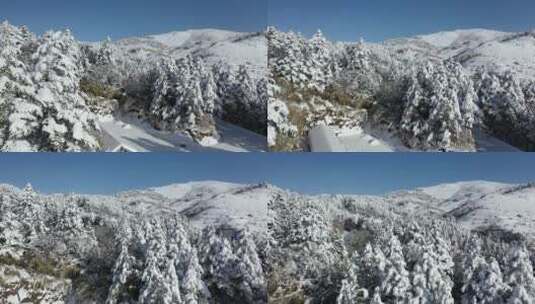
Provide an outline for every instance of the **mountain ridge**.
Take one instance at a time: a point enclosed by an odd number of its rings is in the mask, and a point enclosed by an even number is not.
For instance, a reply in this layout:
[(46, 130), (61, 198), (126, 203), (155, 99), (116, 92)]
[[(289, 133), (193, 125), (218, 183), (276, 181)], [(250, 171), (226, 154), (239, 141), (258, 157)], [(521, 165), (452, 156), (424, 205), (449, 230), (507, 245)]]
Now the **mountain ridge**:
[[(157, 212), (161, 210), (183, 214), (192, 219), (195, 225), (201, 228), (216, 223), (227, 223), (240, 229), (245, 228), (261, 231), (263, 225), (267, 224), (268, 203), (278, 195), (309, 198), (313, 200), (338, 196), (352, 198), (386, 201), (395, 205), (417, 203), (426, 211), (440, 212), (445, 216), (454, 216), (461, 207), (476, 206), (471, 214), (471, 221), (467, 220), (466, 215), (456, 217), (469, 229), (490, 225), (489, 221), (508, 230), (517, 230), (535, 236), (535, 226), (530, 221), (535, 221), (535, 204), (529, 206), (529, 199), (532, 195), (535, 203), (535, 188), (532, 183), (511, 184), (478, 180), (446, 183), (406, 190), (401, 190), (378, 195), (354, 194), (306, 194), (288, 190), (266, 183), (244, 184), (214, 181), (201, 181), (182, 183), (172, 183), (164, 186), (122, 191), (108, 195), (55, 193), (43, 195), (52, 198), (59, 196), (79, 195), (95, 202), (99, 201), (118, 200), (113, 204), (119, 208), (123, 204), (134, 204), (142, 212)], [(22, 193), (22, 189), (6, 184), (1, 184), (0, 189)], [(525, 220), (513, 221), (516, 214), (523, 209)], [(507, 204), (498, 204), (499, 200), (506, 200)], [(510, 211), (506, 206), (514, 206)], [(525, 189), (526, 193), (517, 192)]]

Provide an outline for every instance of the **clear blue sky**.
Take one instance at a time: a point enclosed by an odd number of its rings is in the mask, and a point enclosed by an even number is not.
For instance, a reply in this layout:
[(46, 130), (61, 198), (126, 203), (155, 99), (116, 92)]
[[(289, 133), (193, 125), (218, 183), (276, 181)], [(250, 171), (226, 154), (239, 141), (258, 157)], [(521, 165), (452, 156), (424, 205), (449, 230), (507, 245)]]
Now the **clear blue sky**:
[(317, 29), (321, 29), (327, 37), (333, 40), (350, 41), (356, 41), (361, 37), (368, 41), (381, 41), (388, 38), (403, 37), (446, 30), (473, 28), (483, 28), (507, 31), (525, 31), (535, 27), (535, 1), (531, 0), (374, 0), (355, 1), (349, 0), (269, 0), (269, 23), (283, 30), (293, 30), (309, 36), (314, 33)]
[(517, 183), (535, 181), (535, 154), (522, 153), (464, 154), (431, 154), (417, 153), (367, 154), (363, 153), (343, 154), (294, 154), (226, 153), (222, 154), (200, 153), (99, 154), (48, 154), (44, 153), (30, 154), (0, 153), (0, 182), (22, 187), (30, 181), (36, 190), (47, 193), (56, 192), (108, 193), (197, 180), (216, 180), (243, 183), (255, 183), (265, 181), (284, 188), (306, 193), (361, 193), (378, 194), (401, 189), (407, 189), (447, 182), (474, 180), (485, 180)]
[(214, 28), (241, 31), (261, 31), (267, 26), (267, 0), (95, 0), (87, 1), (65, 0), (3, 0), (0, 6), (0, 20), (7, 20), (16, 25), (27, 25), (32, 31), (40, 34), (49, 29), (59, 29), (70, 28), (79, 40), (90, 41), (104, 40), (109, 35), (112, 39), (196, 28)]

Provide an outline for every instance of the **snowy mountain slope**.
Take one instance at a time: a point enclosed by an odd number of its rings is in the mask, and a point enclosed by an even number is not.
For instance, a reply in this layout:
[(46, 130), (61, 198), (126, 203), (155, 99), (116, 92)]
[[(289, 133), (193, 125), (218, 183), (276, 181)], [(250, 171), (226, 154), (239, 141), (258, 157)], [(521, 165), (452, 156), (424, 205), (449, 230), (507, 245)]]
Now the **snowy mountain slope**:
[(472, 70), (483, 67), (499, 72), (503, 72), (508, 70), (512, 71), (524, 79), (533, 79), (535, 76), (534, 67), (535, 69), (535, 60), (533, 55), (535, 52), (535, 33), (521, 33), (519, 34), (514, 34), (484, 43), (477, 47), (460, 53), (453, 58), (460, 62), (466, 67)]
[(490, 228), (497, 228), (520, 233), (535, 238), (535, 188), (534, 184), (518, 185), (479, 181), (439, 185), (416, 190), (416, 192), (427, 194), (436, 200), (430, 202), (434, 207), (441, 209), (446, 215), (455, 217), (458, 222), (470, 229), (483, 230)]
[(482, 181), (472, 181), (468, 182), (461, 182), (448, 184), (444, 184), (416, 189), (431, 196), (442, 201), (453, 200), (458, 199), (462, 197), (473, 197), (478, 196), (480, 197), (487, 193), (495, 191), (500, 188), (506, 187), (510, 186), (509, 185), (501, 183)]
[(179, 200), (200, 199), (206, 199), (225, 192), (231, 192), (243, 187), (243, 185), (232, 183), (213, 181), (203, 181), (199, 182), (191, 182), (180, 184), (174, 184), (160, 187), (150, 188), (149, 190), (160, 194), (170, 199)]
[(424, 41), (444, 51), (448, 51), (453, 52), (457, 49), (463, 49), (474, 48), (486, 42), (497, 39), (509, 35), (509, 33), (484, 29), (469, 29), (463, 30), (446, 31), (425, 35), (416, 36), (415, 39)]
[(169, 214), (180, 214), (188, 218), (195, 227), (202, 229), (210, 225), (227, 225), (236, 229), (248, 228), (262, 236), (267, 220), (267, 207), (268, 203), (276, 193), (283, 191), (273, 186), (263, 184), (251, 185), (232, 184), (213, 181), (205, 181), (203, 182), (193, 182), (182, 184), (175, 184), (143, 190), (136, 190), (119, 193), (114, 196), (88, 196), (92, 203), (101, 206), (106, 206), (118, 213), (125, 206), (144, 214), (158, 214), (162, 212)]
[(484, 29), (470, 29), (466, 30), (460, 30), (439, 32), (427, 35), (421, 35), (415, 37), (412, 39), (424, 41), (437, 48), (441, 57), (446, 58), (454, 57), (456, 55), (467, 50), (476, 48), (487, 42), (511, 35), (510, 33), (496, 31)]
[(232, 226), (241, 227), (248, 227), (252, 230), (262, 232), (267, 224), (267, 209), (268, 203), (279, 190), (269, 185), (243, 185), (213, 182), (203, 182), (201, 183), (191, 183), (150, 189), (150, 191), (161, 194), (171, 200), (169, 206), (189, 218), (196, 225), (205, 226), (211, 223), (222, 224), (226, 223)]
[(176, 58), (180, 58), (189, 55), (194, 55), (199, 56), (208, 63), (213, 64), (222, 61), (234, 66), (245, 65), (251, 66), (258, 74), (267, 69), (267, 44), (265, 40), (265, 36), (261, 33), (243, 33), (211, 29), (200, 29), (146, 36), (147, 37), (136, 37), (118, 40), (115, 44), (120, 48), (131, 54), (150, 57), (158, 55), (166, 55)]
[(424, 61), (426, 60), (439, 61), (443, 60), (439, 53), (439, 48), (424, 40), (412, 38), (398, 38), (389, 40), (382, 43), (366, 43), (374, 52), (392, 52), (410, 61)]
[(512, 33), (483, 29), (468, 29), (464, 30), (447, 31), (407, 38), (395, 39), (386, 41), (385, 45), (397, 51), (402, 51), (424, 59), (453, 59), (461, 63), (464, 67), (474, 71), (480, 68), (500, 72), (511, 70), (521, 77), (531, 79), (535, 77), (535, 60), (533, 54), (535, 54), (535, 38), (533, 32), (517, 33)]

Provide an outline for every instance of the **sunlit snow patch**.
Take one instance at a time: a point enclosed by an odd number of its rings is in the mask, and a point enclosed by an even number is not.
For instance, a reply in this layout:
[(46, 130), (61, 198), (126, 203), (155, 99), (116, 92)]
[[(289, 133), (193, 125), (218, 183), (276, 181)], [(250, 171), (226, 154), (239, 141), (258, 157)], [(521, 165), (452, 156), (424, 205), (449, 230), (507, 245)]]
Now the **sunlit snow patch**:
[(120, 146), (126, 147), (130, 150), (141, 152), (211, 152), (223, 151), (234, 152), (245, 152), (254, 151), (261, 152), (267, 150), (267, 142), (265, 137), (245, 129), (220, 121), (217, 122), (217, 128), (221, 138), (218, 140), (212, 137), (204, 138), (201, 144), (195, 141), (185, 134), (178, 132), (174, 132), (160, 131), (153, 128), (149, 124), (131, 116), (121, 117), (112, 117), (108, 116), (100, 119), (99, 123), (102, 133), (102, 139), (105, 151), (111, 151), (116, 150)]

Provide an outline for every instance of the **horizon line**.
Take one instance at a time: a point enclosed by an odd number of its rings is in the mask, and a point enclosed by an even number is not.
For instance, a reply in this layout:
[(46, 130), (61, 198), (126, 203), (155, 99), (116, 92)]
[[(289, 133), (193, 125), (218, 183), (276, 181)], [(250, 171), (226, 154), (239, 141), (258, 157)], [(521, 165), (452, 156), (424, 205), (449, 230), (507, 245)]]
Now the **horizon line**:
[[(505, 34), (513, 34), (528, 33), (535, 32), (535, 27), (519, 31), (506, 31), (494, 28), (474, 27), (460, 27), (462, 28), (448, 29), (444, 29), (432, 32), (428, 32), (416, 34), (409, 34), (391, 37), (380, 40), (369, 40), (370, 42), (375, 43), (381, 43), (393, 40), (402, 39), (414, 38), (423, 36), (427, 36), (442, 33), (447, 33), (465, 31), (472, 31), (476, 30), (491, 31), (497, 32)], [(339, 43), (355, 43), (359, 40), (350, 41), (352, 40), (346, 40), (332, 39), (328, 37), (331, 35), (326, 35), (324, 31), (320, 28), (317, 29), (315, 33), (309, 34), (310, 35), (305, 34), (301, 31), (289, 28), (285, 30), (280, 29), (277, 25), (268, 25), (268, 28), (273, 28), (280, 32), (285, 32), (287, 33), (292, 32), (296, 34), (301, 36), (306, 39), (310, 39), (319, 31), (321, 31), (324, 37), (328, 40), (332, 42)], [(366, 37), (360, 37), (366, 42), (367, 42)]]
[[(135, 38), (141, 38), (153, 36), (178, 32), (197, 31), (207, 30), (224, 31), (235, 33), (240, 33), (244, 34), (253, 33), (261, 33), (266, 31), (267, 27), (264, 28), (264, 30), (254, 31), (248, 31), (236, 30), (231, 28), (223, 27), (218, 28), (214, 27), (206, 27), (194, 26), (196, 27), (171, 29), (167, 31), (159, 32), (142, 33), (138, 36), (132, 35), (127, 35), (112, 39), (112, 41), (118, 41), (126, 39)], [(46, 33), (50, 31), (54, 32), (61, 31), (70, 31), (76, 39), (76, 32), (72, 28), (68, 26), (60, 28), (48, 27), (48, 29), (39, 33), (40, 32), (34, 32), (30, 27), (25, 24), (15, 24), (11, 22), (7, 19), (0, 19), (0, 24), (8, 23), (7, 24), (18, 28), (25, 27), (31, 32), (37, 35), (38, 38), (42, 36)], [(89, 40), (78, 40), (81, 42), (91, 43), (95, 43), (105, 41), (108, 37), (111, 38), (114, 36), (112, 34), (108, 34), (100, 40), (93, 41)]]
[(53, 191), (52, 192), (40, 191), (39, 188), (35, 188), (31, 182), (26, 182), (24, 186), (20, 186), (9, 183), (0, 182), (0, 186), (6, 186), (13, 187), (19, 190), (23, 190), (26, 185), (30, 184), (36, 193), (47, 195), (70, 195), (68, 194), (89, 195), (114, 196), (122, 193), (134, 191), (145, 191), (156, 188), (160, 188), (178, 185), (184, 185), (192, 183), (220, 183), (233, 184), (239, 186), (247, 186), (264, 185), (276, 187), (282, 190), (299, 194), (315, 196), (330, 195), (352, 195), (375, 196), (382, 196), (399, 192), (408, 191), (413, 191), (422, 188), (426, 188), (444, 185), (449, 185), (463, 183), (479, 182), (486, 183), (496, 183), (508, 185), (521, 185), (533, 183), (531, 181), (525, 181), (517, 183), (506, 181), (508, 182), (494, 180), (474, 179), (450, 181), (447, 181), (424, 185), (421, 185), (410, 188), (402, 187), (378, 193), (360, 192), (308, 192), (295, 190), (290, 187), (278, 185), (272, 182), (264, 181), (249, 182), (245, 183), (230, 181), (211, 179), (192, 179), (191, 181), (167, 183), (161, 185), (137, 187), (127, 187), (124, 189), (111, 192), (93, 192)]

